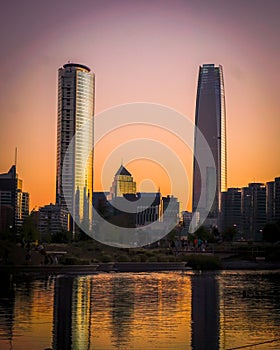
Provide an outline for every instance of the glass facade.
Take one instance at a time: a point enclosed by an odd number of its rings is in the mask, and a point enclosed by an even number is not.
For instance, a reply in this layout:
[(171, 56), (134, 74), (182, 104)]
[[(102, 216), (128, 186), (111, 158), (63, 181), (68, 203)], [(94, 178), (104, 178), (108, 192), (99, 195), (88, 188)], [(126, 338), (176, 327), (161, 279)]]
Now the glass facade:
[(126, 168), (121, 165), (121, 166), (115, 175), (110, 191), (110, 196), (109, 196), (111, 200), (117, 197), (121, 197), (125, 194), (136, 194), (136, 182), (133, 181), (133, 178)]
[[(199, 70), (196, 104), (195, 125), (200, 130), (207, 142), (211, 150), (215, 163), (216, 169), (199, 169), (196, 159), (196, 155), (200, 152), (196, 133), (195, 131), (194, 152), (193, 181), (193, 211), (204, 211), (208, 204), (208, 200), (209, 186), (213, 186), (212, 181), (216, 178), (216, 193), (213, 205), (207, 218), (212, 219), (212, 224), (217, 224), (221, 206), (221, 192), (227, 190), (227, 160), (226, 137), (226, 122), (225, 99), (223, 72), (222, 66), (217, 67), (213, 64), (207, 64), (200, 67)], [(198, 208), (199, 199), (201, 195), (204, 195), (203, 201), (205, 208)], [(212, 176), (214, 171), (216, 171), (216, 176)], [(207, 176), (201, 176), (202, 173)]]
[[(62, 207), (66, 207), (67, 202), (68, 208), (77, 223), (82, 222), (87, 225), (91, 225), (92, 219), (92, 213), (93, 171), (93, 126), (94, 104), (94, 75), (88, 67), (79, 64), (69, 63), (59, 69), (58, 78), (58, 111), (57, 134), (57, 166), (56, 189), (56, 203)], [(64, 158), (69, 145), (75, 134), (75, 141), (71, 150), (71, 157)], [(65, 191), (63, 193), (62, 178), (62, 171), (64, 176), (63, 183)]]

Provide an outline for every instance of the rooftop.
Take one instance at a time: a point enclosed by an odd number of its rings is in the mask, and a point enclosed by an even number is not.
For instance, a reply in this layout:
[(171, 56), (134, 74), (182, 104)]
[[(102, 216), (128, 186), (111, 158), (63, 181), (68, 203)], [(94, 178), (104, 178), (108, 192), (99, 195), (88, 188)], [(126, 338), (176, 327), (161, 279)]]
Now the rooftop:
[(118, 170), (115, 175), (122, 175), (131, 176), (131, 174), (122, 164)]
[(63, 65), (63, 68), (69, 68), (73, 67), (74, 68), (78, 68), (86, 70), (86, 71), (90, 72), (90, 68), (87, 66), (82, 64), (74, 63), (69, 63), (71, 62), (68, 63)]

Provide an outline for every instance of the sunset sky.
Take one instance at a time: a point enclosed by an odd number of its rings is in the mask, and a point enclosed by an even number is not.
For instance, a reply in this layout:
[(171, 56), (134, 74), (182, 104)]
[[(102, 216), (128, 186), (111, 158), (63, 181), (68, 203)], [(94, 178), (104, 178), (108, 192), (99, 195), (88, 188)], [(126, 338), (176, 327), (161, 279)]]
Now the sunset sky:
[[(40, 1), (36, 0), (14, 1), (0, 1), (0, 72), (1, 76), (0, 85), (0, 172), (7, 172), (14, 161), (14, 149), (18, 146), (18, 173), (23, 180), (24, 190), (29, 192), (31, 197), (30, 209), (55, 201), (56, 130), (57, 116), (57, 70), (69, 60), (88, 65), (96, 74), (96, 114), (117, 105), (136, 102), (148, 102), (166, 105), (194, 120), (196, 90), (199, 65), (206, 63), (222, 64), (224, 71), (227, 120), (228, 154), (228, 187), (242, 187), (253, 181), (264, 182), (269, 181), (280, 175), (280, 71), (278, 67), (280, 60), (280, 0), (239, 0), (235, 1), (205, 0), (192, 1), (188, 0), (80, 0)], [(168, 194), (170, 187), (163, 170), (147, 161), (142, 164), (136, 161), (127, 165), (124, 154), (123, 161), (138, 183), (150, 176), (156, 187), (160, 187), (164, 194)], [(100, 147), (104, 152), (95, 152), (95, 190), (100, 190), (100, 176), (106, 147)], [(191, 180), (192, 156), (187, 156), (182, 160)], [(153, 134), (161, 142), (165, 141), (172, 147), (170, 140), (158, 131)], [(183, 157), (182, 147), (174, 141), (174, 150)], [(117, 169), (113, 167), (105, 184), (108, 188), (113, 175)], [(180, 193), (174, 193), (182, 201)], [(110, 136), (105, 143), (110, 145)]]

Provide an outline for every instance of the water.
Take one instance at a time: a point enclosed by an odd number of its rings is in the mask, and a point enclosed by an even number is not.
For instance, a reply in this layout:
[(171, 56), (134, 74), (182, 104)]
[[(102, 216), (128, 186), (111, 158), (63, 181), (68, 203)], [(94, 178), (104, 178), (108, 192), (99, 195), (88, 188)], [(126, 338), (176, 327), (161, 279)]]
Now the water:
[(250, 271), (227, 271), (215, 273), (200, 273), (187, 272), (150, 273), (102, 274), (87, 276), (52, 276), (41, 279), (29, 279), (8, 281), (1, 281), (0, 296), (0, 349), (35, 350), (50, 348), (59, 350), (110, 349), (190, 349), (201, 350), (231, 349), (249, 345), (260, 344), (243, 349), (272, 350), (280, 350), (280, 271), (264, 271), (260, 272)]

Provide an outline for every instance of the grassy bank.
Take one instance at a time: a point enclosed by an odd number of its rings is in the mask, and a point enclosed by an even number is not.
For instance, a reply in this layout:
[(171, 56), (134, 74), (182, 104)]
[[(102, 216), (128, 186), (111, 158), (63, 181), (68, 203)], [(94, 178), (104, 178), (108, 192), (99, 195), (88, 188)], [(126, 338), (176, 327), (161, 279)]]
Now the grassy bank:
[[(223, 260), (242, 260), (255, 261), (257, 256), (262, 256), (267, 261), (275, 262), (280, 261), (280, 247), (267, 244), (227, 243), (223, 245), (210, 246), (205, 253), (193, 252), (176, 252), (168, 248), (159, 248), (155, 249), (147, 248), (142, 248), (124, 249), (111, 247), (92, 240), (87, 240), (83, 241), (67, 243), (44, 244), (45, 251), (52, 252), (62, 251), (67, 253), (59, 259), (59, 263), (65, 265), (87, 265), (99, 263), (120, 262), (151, 263), (164, 262), (186, 262), (188, 266), (198, 270), (210, 270), (221, 269)], [(17, 265), (26, 264), (26, 258), (27, 248), (11, 242), (4, 241), (0, 241), (0, 259), (2, 264)], [(35, 247), (31, 247), (31, 265), (40, 265), (44, 264), (44, 257)], [(226, 250), (229, 254), (223, 254)]]

